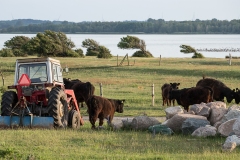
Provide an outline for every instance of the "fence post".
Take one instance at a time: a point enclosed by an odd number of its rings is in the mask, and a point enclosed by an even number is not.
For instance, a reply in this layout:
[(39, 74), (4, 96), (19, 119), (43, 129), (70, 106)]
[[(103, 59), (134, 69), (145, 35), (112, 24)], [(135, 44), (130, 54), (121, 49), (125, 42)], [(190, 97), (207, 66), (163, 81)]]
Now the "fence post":
[(231, 65), (231, 62), (232, 58), (231, 53), (229, 53), (229, 65)]
[(152, 106), (154, 106), (154, 84), (152, 84)]
[(160, 67), (161, 60), (161, 56), (160, 54), (159, 65)]
[(100, 85), (100, 96), (103, 97), (103, 96), (102, 83), (98, 84)]
[(118, 54), (117, 56), (117, 67), (118, 65)]

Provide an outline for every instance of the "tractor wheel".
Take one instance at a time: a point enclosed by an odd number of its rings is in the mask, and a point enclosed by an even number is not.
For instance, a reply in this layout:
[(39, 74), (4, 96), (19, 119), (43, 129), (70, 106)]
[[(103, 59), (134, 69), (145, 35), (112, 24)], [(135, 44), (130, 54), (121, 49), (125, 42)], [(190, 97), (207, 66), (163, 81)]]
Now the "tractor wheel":
[(68, 123), (69, 127), (73, 128), (74, 129), (79, 129), (80, 127), (80, 120), (81, 118), (77, 111), (73, 110), (69, 113), (69, 119)]
[(11, 114), (11, 112), (13, 108), (16, 104), (18, 100), (18, 98), (16, 92), (12, 91), (8, 91), (4, 92), (2, 96), (1, 109), (1, 116), (10, 116)]
[(49, 94), (48, 104), (49, 110), (49, 115), (53, 117), (54, 119), (54, 127), (59, 128), (65, 128), (67, 126), (68, 122), (67, 123), (68, 117), (68, 110), (67, 101), (67, 97), (65, 93), (61, 88), (55, 87), (54, 87)]

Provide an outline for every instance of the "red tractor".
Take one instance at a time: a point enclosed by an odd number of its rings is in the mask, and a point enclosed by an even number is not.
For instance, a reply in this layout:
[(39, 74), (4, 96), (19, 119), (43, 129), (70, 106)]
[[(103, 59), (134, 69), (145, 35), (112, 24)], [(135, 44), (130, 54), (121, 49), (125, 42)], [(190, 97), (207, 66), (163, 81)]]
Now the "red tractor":
[(27, 59), (18, 59), (16, 60), (14, 85), (8, 87), (8, 89), (15, 89), (7, 91), (2, 95), (1, 110), (0, 123), (0, 127), (16, 127), (20, 126), (25, 127), (34, 127), (53, 128), (51, 127), (60, 128), (64, 128), (68, 126), (76, 129), (83, 125), (83, 120), (80, 113), (79, 107), (76, 100), (73, 90), (65, 89), (63, 81), (63, 77), (62, 73), (63, 69), (61, 68), (60, 61), (52, 58), (31, 58)]

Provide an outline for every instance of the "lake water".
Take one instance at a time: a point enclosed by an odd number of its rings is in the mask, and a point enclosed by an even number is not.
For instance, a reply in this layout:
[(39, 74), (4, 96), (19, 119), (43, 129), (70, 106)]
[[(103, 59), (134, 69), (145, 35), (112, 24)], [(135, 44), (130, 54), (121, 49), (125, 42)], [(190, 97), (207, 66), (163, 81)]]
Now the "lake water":
[[(206, 57), (221, 58), (225, 58), (225, 56), (230, 54), (234, 56), (240, 57), (240, 35), (190, 35), (173, 35), (151, 34), (128, 34), (131, 36), (135, 36), (145, 41), (146, 45), (146, 49), (151, 52), (154, 57), (158, 57), (161, 55), (162, 58), (167, 57), (175, 57), (177, 58), (192, 57), (193, 53), (185, 54), (179, 51), (181, 50), (180, 45), (189, 45), (196, 49), (202, 49), (206, 50), (217, 49), (226, 49), (228, 52), (214, 52), (198, 51)], [(86, 48), (81, 47), (82, 43), (85, 39), (92, 39), (96, 41), (101, 45), (105, 46), (110, 50), (112, 55), (117, 56), (115, 55), (125, 56), (127, 52), (130, 57), (136, 50), (128, 50), (118, 49), (117, 45), (122, 37), (126, 37), (128, 35), (126, 34), (66, 34), (68, 38), (72, 40), (75, 44), (77, 48), (81, 48), (86, 54)], [(15, 36), (21, 35), (26, 36), (30, 38), (36, 36), (36, 34), (0, 34), (0, 49), (2, 49), (5, 41), (9, 40)], [(231, 52), (232, 49), (237, 49), (239, 52)]]

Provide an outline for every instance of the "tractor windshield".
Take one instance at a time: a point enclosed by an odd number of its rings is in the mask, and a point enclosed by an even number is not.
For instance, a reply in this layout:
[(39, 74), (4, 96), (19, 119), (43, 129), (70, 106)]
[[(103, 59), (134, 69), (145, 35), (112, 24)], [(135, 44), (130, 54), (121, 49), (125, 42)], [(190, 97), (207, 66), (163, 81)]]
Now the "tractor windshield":
[(37, 83), (46, 82), (48, 77), (47, 76), (47, 67), (45, 63), (37, 63), (35, 64), (20, 64), (19, 67), (18, 79), (20, 78), (22, 74), (27, 74), (29, 77), (32, 83)]

